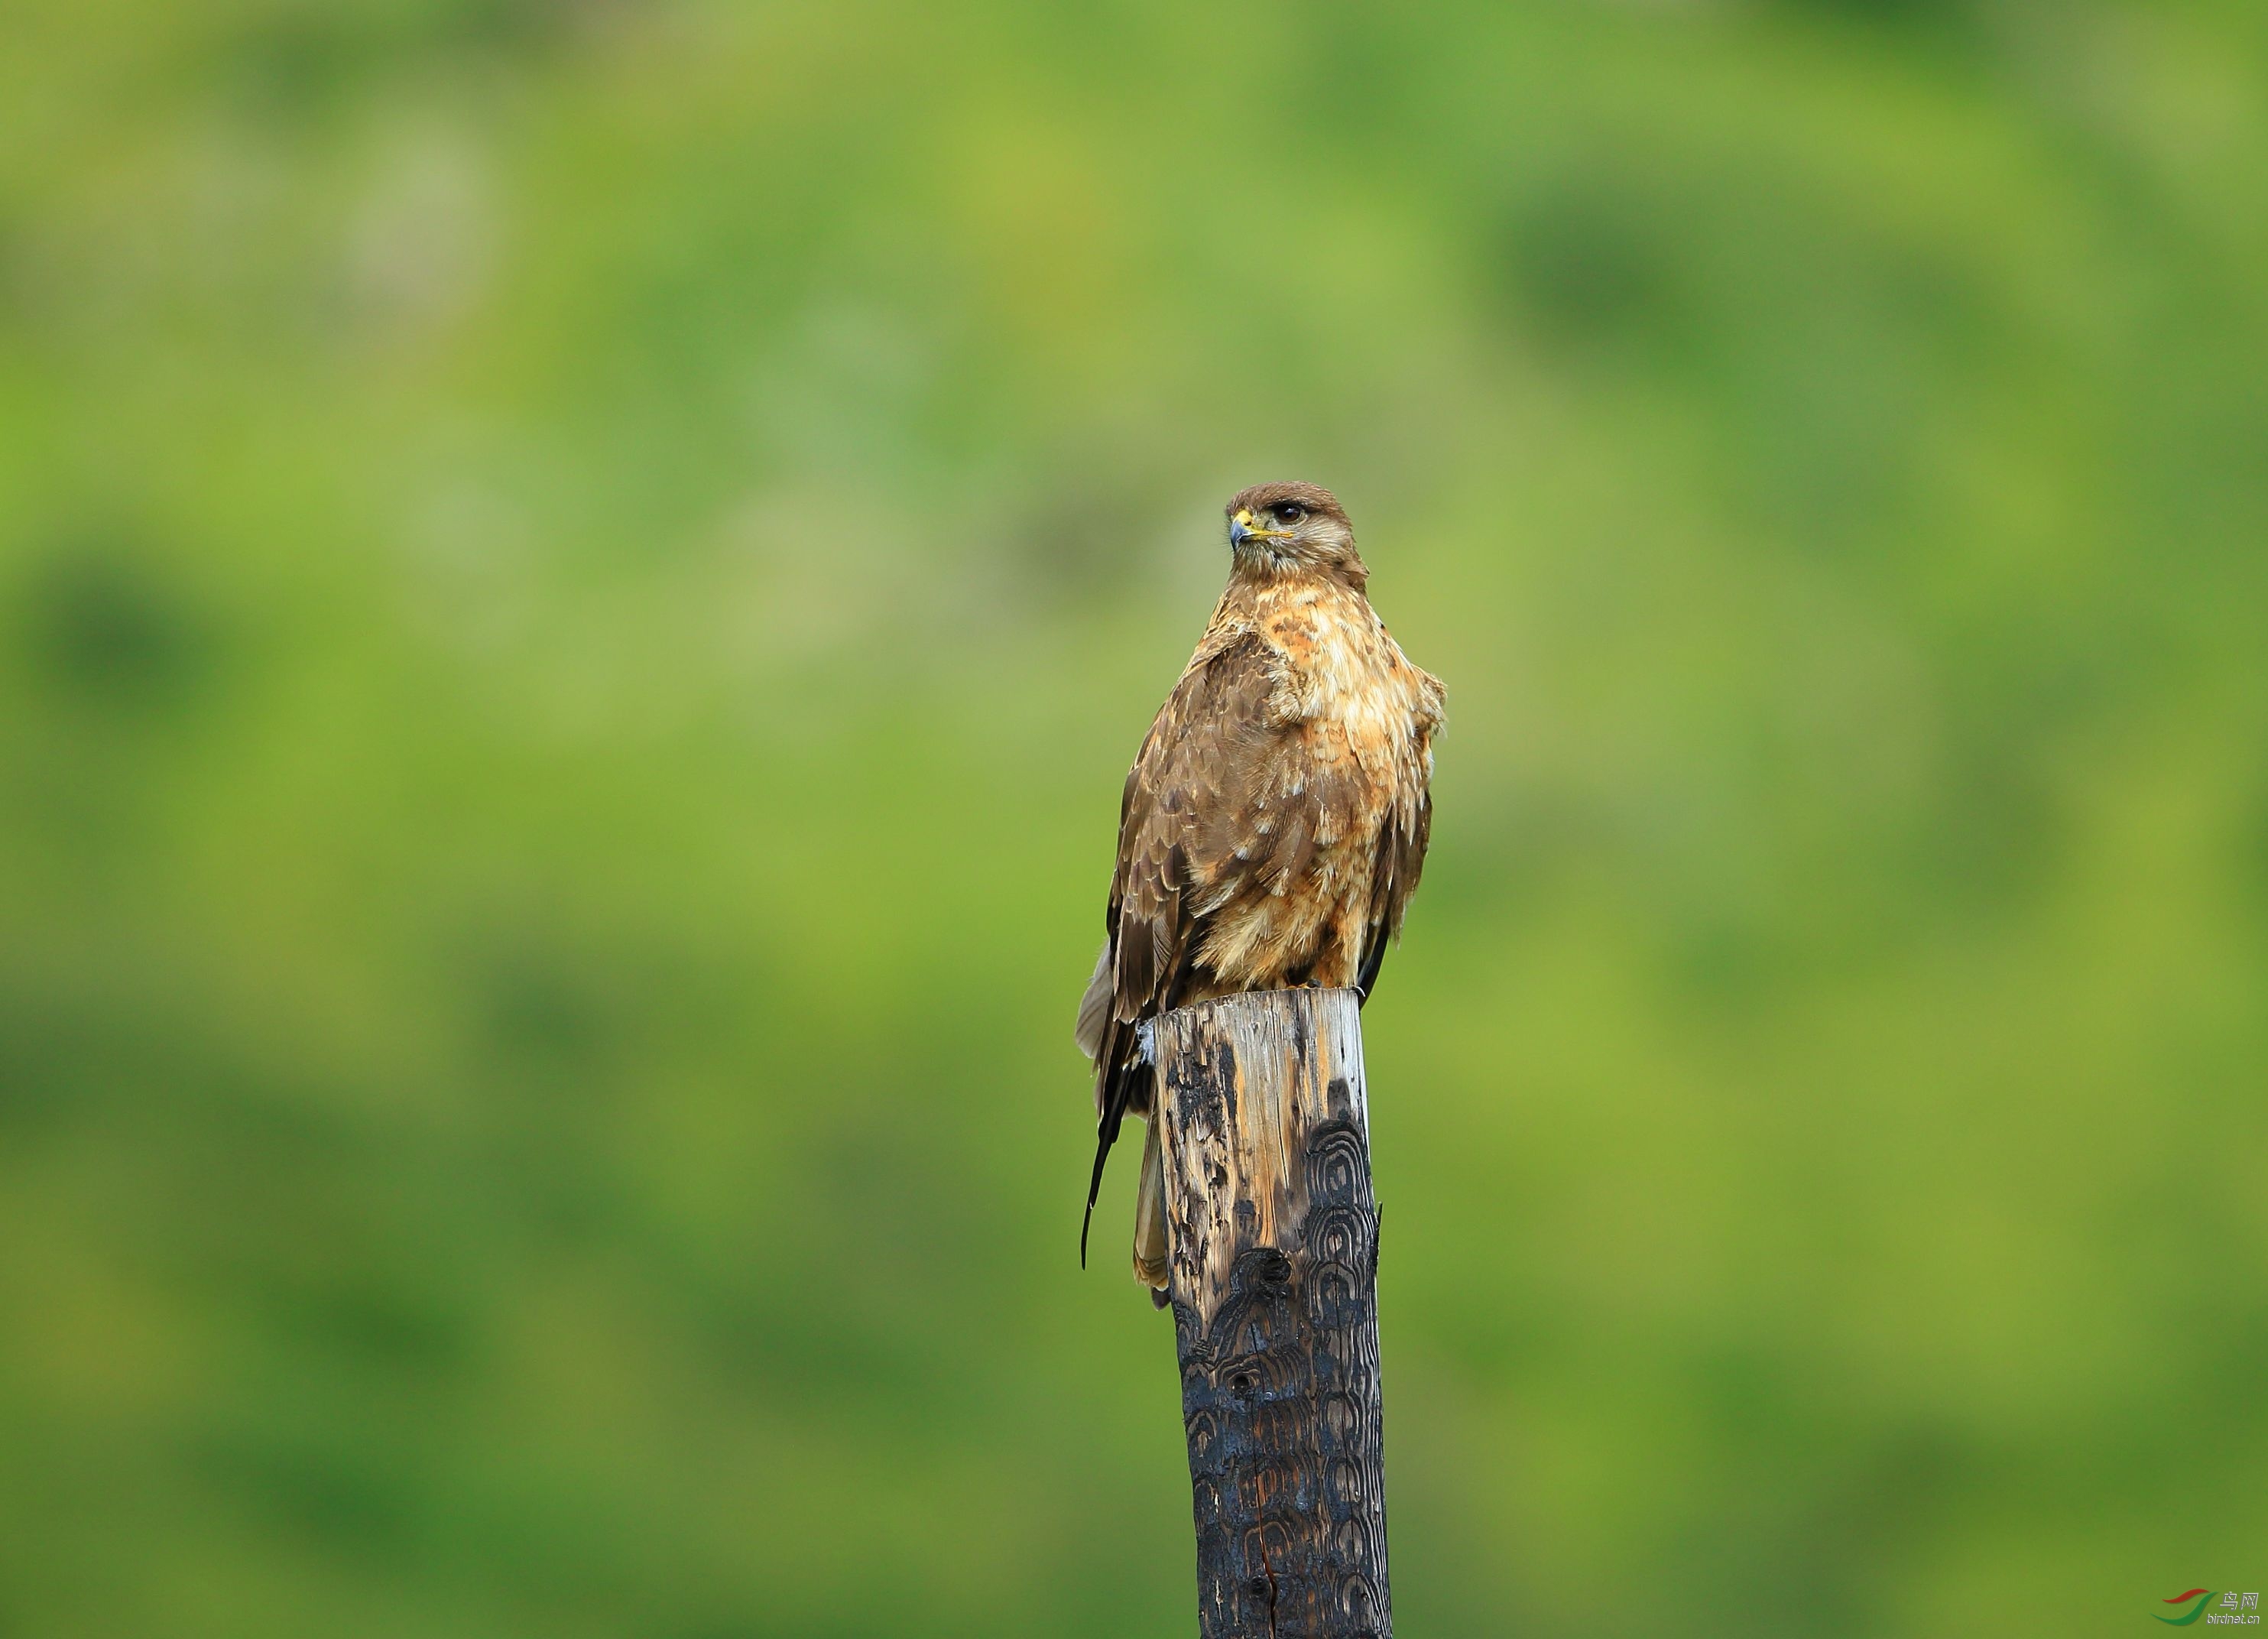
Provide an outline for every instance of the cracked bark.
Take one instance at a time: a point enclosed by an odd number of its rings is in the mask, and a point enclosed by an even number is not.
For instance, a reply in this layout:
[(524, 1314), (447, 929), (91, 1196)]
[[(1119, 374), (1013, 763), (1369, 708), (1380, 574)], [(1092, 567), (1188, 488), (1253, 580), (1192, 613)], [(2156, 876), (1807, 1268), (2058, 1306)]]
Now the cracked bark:
[(1352, 991), (1300, 990), (1233, 995), (1167, 1014), (1158, 1022), (1156, 1041), (1171, 1245), (1169, 1274), (1194, 1498), (1201, 1635), (1213, 1639), (1390, 1639), (1375, 1282), (1379, 1219), (1371, 1185), (1358, 999)]

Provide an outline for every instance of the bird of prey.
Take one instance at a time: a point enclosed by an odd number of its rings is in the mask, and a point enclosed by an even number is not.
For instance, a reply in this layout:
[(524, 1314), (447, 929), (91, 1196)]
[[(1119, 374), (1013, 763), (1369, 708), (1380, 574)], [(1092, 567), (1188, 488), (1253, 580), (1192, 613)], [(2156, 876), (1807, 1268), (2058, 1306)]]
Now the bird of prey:
[(1226, 507), (1232, 566), (1227, 586), (1194, 653), (1149, 730), (1125, 783), (1103, 947), (1078, 1012), (1077, 1041), (1094, 1063), (1098, 1133), (1080, 1258), (1107, 1158), (1126, 1114), (1143, 1116), (1148, 1129), (1137, 1191), (1134, 1273), (1164, 1308), (1167, 1252), (1163, 1174), (1146, 1022), (1174, 1008), (1232, 993), (1300, 986), (1353, 987), (1366, 1001), (1419, 878), (1431, 827), (1432, 741), (1444, 717), (1442, 684), (1407, 660), (1371, 606), (1350, 520), (1333, 494), (1308, 483), (1271, 483), (1243, 490)]

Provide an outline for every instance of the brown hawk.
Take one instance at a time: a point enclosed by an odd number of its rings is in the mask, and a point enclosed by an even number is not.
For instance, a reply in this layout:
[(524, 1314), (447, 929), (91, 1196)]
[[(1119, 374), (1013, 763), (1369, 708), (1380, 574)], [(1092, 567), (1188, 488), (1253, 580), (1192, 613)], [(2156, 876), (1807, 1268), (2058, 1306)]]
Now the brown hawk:
[(1108, 1155), (1128, 1112), (1144, 1117), (1148, 1128), (1137, 1198), (1133, 1267), (1162, 1308), (1167, 1278), (1167, 1225), (1146, 1021), (1177, 1008), (1231, 993), (1297, 986), (1352, 987), (1366, 1000), (1419, 877), (1430, 833), (1432, 738), (1442, 721), (1443, 686), (1406, 659), (1370, 605), (1351, 524), (1336, 498), (1314, 484), (1277, 482), (1244, 490), (1226, 506), (1233, 565), (1227, 586), (1194, 653), (1147, 734), (1125, 784), (1103, 947), (1079, 1008), (1076, 1037), (1094, 1065), (1098, 1135), (1080, 1255)]

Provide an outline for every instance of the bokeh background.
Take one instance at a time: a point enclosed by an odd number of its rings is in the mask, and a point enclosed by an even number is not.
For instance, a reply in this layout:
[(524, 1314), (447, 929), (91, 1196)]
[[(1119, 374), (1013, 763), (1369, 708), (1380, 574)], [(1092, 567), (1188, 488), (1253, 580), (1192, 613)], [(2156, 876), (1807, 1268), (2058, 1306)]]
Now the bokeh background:
[(1346, 498), (1396, 634), (1452, 690), (1429, 878), (1370, 1015), (1395, 1590), (1408, 1635), (2137, 1633), (2170, 1593), (2268, 1584), (2268, 14), (2250, 0), (1440, 4), (734, 4), (718, 0), (18, 0), (0, 41), (0, 1635), (195, 1639), (1159, 1635), (1192, 1630), (1191, 1535), (1169, 1330), (1121, 1271), (1130, 1168), (1111, 1177), (1093, 1272), (1073, 1256), (1092, 1121), (1070, 1019), (1098, 936), (1121, 775), (1225, 573), (1219, 503), (1258, 478), (1312, 477)]

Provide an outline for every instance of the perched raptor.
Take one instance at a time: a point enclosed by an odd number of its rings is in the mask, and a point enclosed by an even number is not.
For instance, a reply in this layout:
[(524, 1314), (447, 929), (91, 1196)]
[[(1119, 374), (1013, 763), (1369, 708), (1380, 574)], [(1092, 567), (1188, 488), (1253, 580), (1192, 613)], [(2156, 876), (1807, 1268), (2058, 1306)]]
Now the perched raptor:
[(1165, 1011), (1230, 993), (1307, 986), (1354, 988), (1366, 1000), (1422, 869), (1431, 822), (1432, 738), (1442, 721), (1442, 685), (1407, 660), (1371, 607), (1351, 524), (1336, 498), (1314, 484), (1277, 482), (1244, 490), (1226, 506), (1231, 577), (1202, 639), (1145, 737), (1125, 784), (1103, 946), (1079, 1012), (1077, 1040), (1094, 1063), (1098, 1141), (1086, 1210), (1089, 1223), (1107, 1157), (1128, 1112), (1145, 1117), (1147, 1134), (1137, 1192), (1134, 1271), (1163, 1307), (1167, 1252), (1164, 1185), (1145, 1022)]

